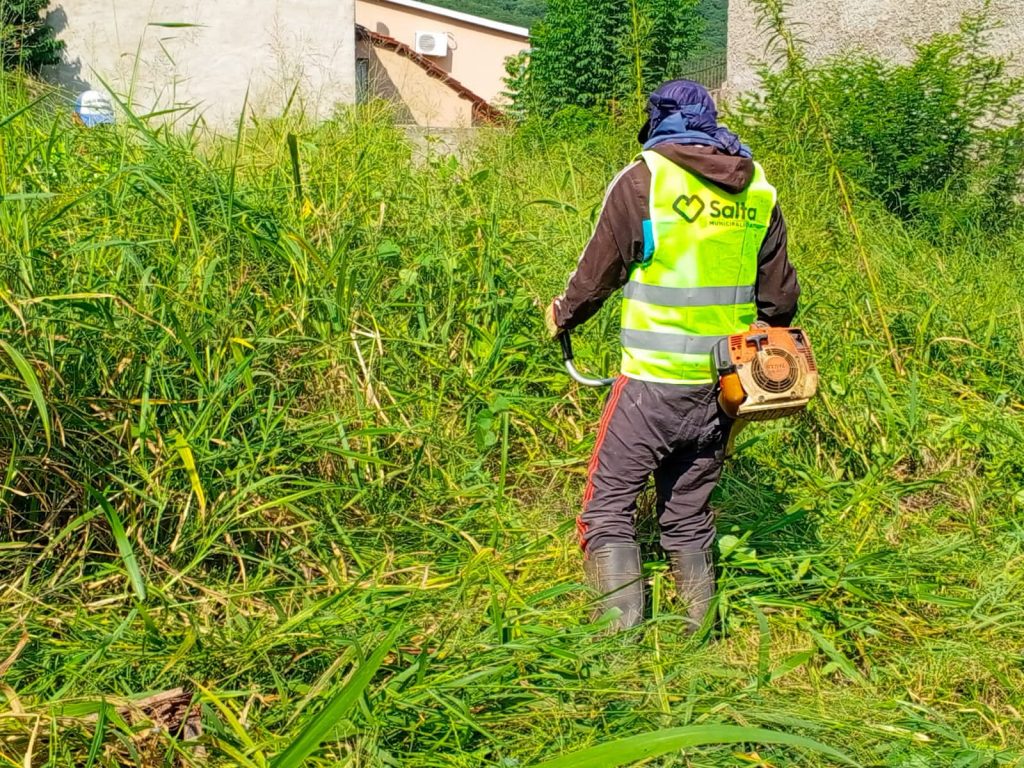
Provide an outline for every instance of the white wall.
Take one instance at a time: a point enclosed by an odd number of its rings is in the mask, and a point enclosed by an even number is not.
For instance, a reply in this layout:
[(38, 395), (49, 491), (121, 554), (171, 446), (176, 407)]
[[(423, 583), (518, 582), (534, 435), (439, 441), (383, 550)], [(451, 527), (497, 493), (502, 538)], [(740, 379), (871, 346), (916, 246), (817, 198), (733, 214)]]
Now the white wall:
[[(823, 0), (790, 0), (786, 12), (796, 36), (806, 44), (806, 50), (812, 61), (854, 49), (859, 49), (896, 61), (906, 61), (912, 54), (912, 43), (923, 41), (933, 34), (955, 30), (964, 12), (978, 12), (984, 0)], [(729, 0), (728, 35), (728, 86), (731, 93), (749, 90), (757, 85), (756, 69), (769, 58), (765, 53), (767, 37), (757, 26), (757, 18), (752, 0)], [(991, 50), (1005, 54), (1014, 54), (1019, 71), (1024, 50), (1024, 5), (1018, 0), (991, 0), (991, 14), (1004, 25), (991, 35)]]
[[(64, 64), (46, 70), (46, 75), (76, 93), (89, 88), (104, 89), (104, 80), (115, 93), (128, 94), (139, 113), (184, 106), (196, 108), (181, 120), (191, 123), (200, 113), (210, 126), (227, 129), (238, 120), (249, 88), (248, 111), (263, 114), (279, 114), (297, 84), (300, 100), (310, 114), (328, 116), (335, 104), (355, 101), (354, 0), (54, 0), (46, 19), (66, 44)], [(160, 23), (188, 23), (194, 27), (153, 26)]]

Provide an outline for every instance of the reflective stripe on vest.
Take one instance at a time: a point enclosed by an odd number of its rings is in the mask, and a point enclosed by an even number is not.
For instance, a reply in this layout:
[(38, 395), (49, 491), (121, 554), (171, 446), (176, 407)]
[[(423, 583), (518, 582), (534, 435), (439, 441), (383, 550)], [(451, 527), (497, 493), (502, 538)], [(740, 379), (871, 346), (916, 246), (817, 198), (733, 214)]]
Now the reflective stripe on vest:
[(630, 281), (624, 286), (623, 293), (624, 298), (651, 304), (676, 307), (752, 303), (755, 299), (755, 286), (675, 288)]
[(715, 380), (709, 353), (720, 338), (746, 330), (756, 318), (755, 289), (758, 256), (775, 205), (776, 193), (757, 162), (751, 184), (734, 195), (683, 169), (656, 152), (646, 151), (641, 155), (651, 172), (650, 225), (647, 229), (653, 242), (645, 244), (650, 256), (644, 263), (634, 266), (623, 292), (621, 331), (623, 357), (620, 370), (626, 376), (651, 381), (703, 385)]
[(645, 350), (683, 354), (692, 354), (709, 355), (717, 342), (727, 336), (692, 336), (675, 333), (669, 333), (623, 329), (620, 333), (620, 340), (623, 346), (640, 350)]

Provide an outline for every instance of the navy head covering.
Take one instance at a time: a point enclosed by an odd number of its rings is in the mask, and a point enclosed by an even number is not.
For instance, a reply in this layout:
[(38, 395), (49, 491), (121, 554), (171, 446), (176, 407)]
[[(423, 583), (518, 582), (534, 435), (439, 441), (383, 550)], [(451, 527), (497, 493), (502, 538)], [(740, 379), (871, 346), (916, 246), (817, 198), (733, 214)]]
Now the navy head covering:
[(646, 150), (660, 143), (695, 144), (712, 146), (727, 154), (748, 158), (752, 156), (750, 148), (740, 142), (739, 138), (726, 127), (718, 124), (716, 106), (710, 94), (704, 86), (694, 81), (681, 79), (666, 82), (657, 88), (648, 99), (647, 109), (649, 118), (638, 134), (638, 139)]

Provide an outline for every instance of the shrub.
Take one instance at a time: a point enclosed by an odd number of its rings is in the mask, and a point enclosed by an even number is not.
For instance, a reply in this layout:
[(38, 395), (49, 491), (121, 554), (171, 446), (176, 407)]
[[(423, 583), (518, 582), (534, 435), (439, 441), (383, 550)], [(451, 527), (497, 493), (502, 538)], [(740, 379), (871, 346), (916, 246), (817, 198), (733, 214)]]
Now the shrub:
[(509, 88), (517, 109), (547, 117), (569, 107), (606, 110), (618, 103), (637, 104), (661, 81), (682, 75), (687, 60), (701, 48), (704, 22), (697, 8), (697, 0), (551, 0), (546, 15), (532, 36), (532, 47), (524, 76), (510, 70)]
[(840, 164), (849, 177), (900, 217), (925, 220), (940, 233), (982, 221), (1004, 226), (1020, 214), (1015, 200), (1022, 190), (1024, 120), (1014, 113), (1024, 90), (1021, 79), (1006, 77), (1006, 58), (984, 52), (991, 25), (984, 17), (967, 16), (955, 33), (939, 35), (915, 47), (914, 59), (908, 64), (894, 64), (871, 55), (851, 53), (801, 71), (803, 87), (795, 87), (792, 71), (764, 75), (765, 93), (742, 107), (756, 122), (764, 140), (790, 143), (794, 130), (807, 116), (807, 98), (816, 100), (823, 114)]
[(4, 69), (24, 68), (30, 71), (37, 71), (43, 65), (58, 63), (65, 43), (57, 39), (52, 29), (46, 25), (41, 16), (41, 12), (49, 5), (49, 0), (4, 0), (0, 5), (0, 52)]

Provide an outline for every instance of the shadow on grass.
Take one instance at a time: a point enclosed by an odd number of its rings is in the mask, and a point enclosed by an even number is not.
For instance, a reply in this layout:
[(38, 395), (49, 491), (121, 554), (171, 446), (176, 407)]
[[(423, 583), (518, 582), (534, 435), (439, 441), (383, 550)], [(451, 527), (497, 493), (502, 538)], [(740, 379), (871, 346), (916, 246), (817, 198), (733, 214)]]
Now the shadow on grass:
[(754, 458), (739, 457), (729, 460), (711, 502), (716, 511), (716, 525), (719, 536), (730, 534), (747, 540), (747, 544), (766, 556), (783, 556), (818, 550), (822, 545), (813, 509), (797, 507), (792, 495), (778, 488), (772, 477), (766, 477), (764, 468)]
[[(820, 549), (821, 543), (813, 510), (794, 508), (795, 502), (791, 495), (777, 488), (765, 477), (763, 468), (753, 459), (738, 457), (729, 460), (711, 502), (716, 514), (717, 537), (732, 536), (742, 539), (761, 555), (785, 557)], [(654, 487), (650, 485), (639, 497), (636, 521), (637, 533), (645, 561), (665, 559), (660, 546)]]

